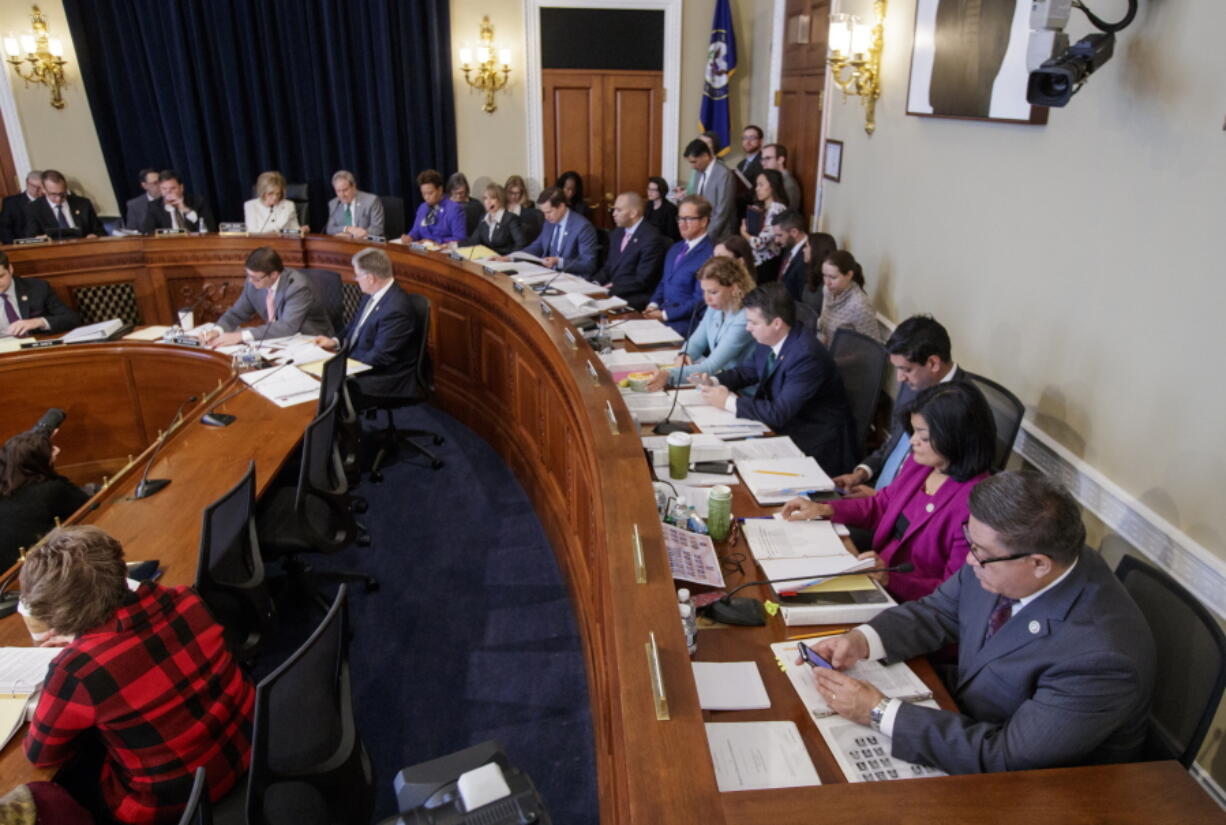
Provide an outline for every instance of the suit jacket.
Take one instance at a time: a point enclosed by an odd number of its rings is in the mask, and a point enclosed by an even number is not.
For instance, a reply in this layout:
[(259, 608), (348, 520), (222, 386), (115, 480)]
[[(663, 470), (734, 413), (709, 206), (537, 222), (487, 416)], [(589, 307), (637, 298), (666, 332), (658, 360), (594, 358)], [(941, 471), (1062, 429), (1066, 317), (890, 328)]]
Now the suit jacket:
[(761, 164), (761, 152), (759, 151), (752, 156), (752, 159), (748, 157), (743, 158), (736, 164), (736, 168), (746, 177), (752, 187), (756, 181), (757, 176), (762, 172), (763, 168)]
[(146, 194), (142, 194), (127, 201), (125, 207), (125, 217), (123, 225), (126, 229), (138, 231), (143, 231), (147, 214), (152, 203), (148, 198)]
[(484, 218), (479, 222), (466, 241), (466, 245), (471, 246), (479, 244), (486, 246), (501, 255), (505, 255), (522, 248), (527, 244), (522, 222), (519, 216), (504, 210), (501, 219), (492, 229)]
[[(429, 241), (440, 245), (452, 242), (463, 243), (471, 234), (466, 228), (466, 219), (463, 205), (445, 198), (433, 207), (423, 201), (418, 207), (412, 222), (407, 231), (409, 238), (414, 241)], [(434, 213), (433, 223), (426, 223), (433, 209)]]
[(1146, 619), (1097, 552), (1085, 548), (1065, 580), (1018, 611), (985, 645), (983, 636), (997, 597), (982, 588), (971, 565), (965, 566), (930, 596), (883, 612), (868, 623), (880, 634), (889, 662), (899, 661), (958, 642), (958, 667), (950, 689), (961, 713), (924, 708), (904, 702), (894, 721), (892, 755), (910, 761), (933, 765), (954, 774), (1121, 762), (1138, 758), (1145, 739), (1155, 670), (1155, 647)]
[(737, 229), (734, 225), (735, 211), (736, 181), (732, 173), (723, 165), (713, 160), (706, 169), (707, 178), (700, 193), (712, 204), (712, 213), (708, 228), (707, 235), (713, 242), (717, 242), (726, 235), (733, 233)]
[[(279, 279), (274, 299), (276, 321), (249, 328), (256, 340), (281, 337), (296, 334), (335, 336), (335, 331), (326, 308), (312, 286), (308, 277), (294, 269), (285, 269)], [(267, 289), (255, 288), (248, 279), (239, 298), (221, 317), (217, 323), (223, 330), (232, 331), (255, 317), (267, 322), (266, 305)]]
[[(47, 282), (39, 279), (13, 276), (13, 288), (16, 293), (16, 308), (21, 319), (38, 318), (45, 318), (49, 325), (49, 332), (63, 332), (81, 325), (82, 321), (79, 314), (65, 305)], [(4, 315), (0, 310), (0, 321)]]
[(690, 250), (686, 241), (681, 241), (671, 246), (665, 254), (663, 275), (649, 302), (664, 310), (667, 316), (667, 324), (684, 337), (689, 333), (692, 314), (696, 325), (705, 311), (700, 283), (695, 276), (699, 268), (712, 257), (715, 243), (706, 235)]
[(777, 363), (768, 376), (766, 365), (771, 348), (758, 344), (750, 358), (737, 367), (717, 373), (716, 377), (722, 385), (734, 390), (758, 384), (755, 396), (737, 398), (736, 416), (762, 422), (779, 434), (788, 435), (806, 455), (812, 456), (829, 475), (838, 475), (850, 469), (854, 461), (854, 440), (852, 416), (843, 385), (835, 364), (828, 352), (811, 333), (793, 329), (783, 343)]
[(358, 374), (352, 378), (364, 395), (401, 397), (412, 396), (417, 390), (417, 363), (422, 323), (416, 314), (410, 297), (398, 284), (394, 283), (357, 330), (356, 340), (350, 340), (370, 300), (370, 295), (364, 295), (341, 340), (348, 350), (349, 357), (371, 366), (372, 370)]
[(677, 219), (677, 207), (665, 198), (661, 200), (660, 206), (653, 208), (653, 202), (647, 201), (645, 207), (644, 219), (659, 231), (662, 236), (674, 243), (681, 240)]
[(87, 198), (69, 195), (64, 206), (65, 210), (71, 214), (72, 221), (79, 233), (74, 235), (71, 230), (61, 229), (53, 207), (45, 196), (37, 199), (26, 208), (26, 219), (25, 236), (49, 235), (53, 238), (66, 237), (83, 237), (87, 235), (105, 236), (106, 232), (91, 201)]
[(543, 213), (532, 205), (526, 203), (521, 205), (521, 210), (518, 216), (522, 225), (526, 241), (526, 243), (530, 243), (538, 237), (543, 229), (544, 221)]
[[(778, 280), (785, 285), (795, 301), (801, 301), (804, 293), (807, 280), (808, 266), (805, 262), (802, 249), (792, 256), (785, 269), (781, 269)], [(780, 254), (780, 267), (786, 261), (793, 249), (789, 248)]]
[(24, 191), (17, 194), (5, 197), (0, 212), (0, 244), (11, 244), (16, 238), (23, 237), (27, 220), (27, 207), (31, 202)]
[(623, 299), (637, 311), (645, 307), (661, 278), (667, 241), (645, 219), (640, 222), (623, 251), (621, 247), (627, 230), (619, 227), (610, 235), (608, 257), (604, 266), (592, 280), (601, 284), (611, 284), (610, 293)]
[[(353, 218), (353, 225), (364, 229), (371, 235), (384, 236), (384, 210), (382, 202), (375, 194), (358, 191), (352, 204)], [(335, 197), (328, 202), (328, 218), (323, 234), (334, 235), (343, 231), (345, 224), (345, 206)]]
[[(948, 477), (929, 503), (933, 509), (911, 507), (913, 499), (920, 495), (931, 468), (918, 464), (908, 457), (895, 481), (872, 496), (855, 499), (837, 499), (829, 502), (834, 511), (832, 521), (872, 531), (872, 549), (878, 551), (887, 566), (910, 562), (916, 567), (912, 573), (891, 573), (886, 589), (900, 601), (909, 601), (926, 596), (963, 566), (970, 549), (962, 529), (969, 517), (968, 500), (973, 487), (989, 475), (985, 472), (963, 482)], [(908, 508), (910, 521), (901, 538), (895, 539), (895, 524)]]
[(482, 202), (477, 199), (470, 198), (465, 202), (460, 204), (464, 211), (466, 235), (470, 237), (476, 229), (479, 222), (483, 220), (486, 212)]
[[(185, 221), (187, 230), (191, 232), (211, 232), (216, 231), (216, 225), (209, 207), (202, 196), (191, 193), (186, 193), (183, 198), (190, 211), (194, 211), (197, 216), (196, 222)], [(159, 198), (149, 204), (142, 230), (144, 234), (154, 234), (157, 229), (169, 229), (174, 227), (171, 217), (165, 208), (164, 198)]]
[[(904, 425), (899, 413), (910, 405), (918, 394), (905, 383), (901, 383), (894, 403), (891, 417), (893, 422), (889, 437), (871, 454), (864, 459), (858, 466), (866, 467), (872, 474), (869, 480), (869, 485), (879, 475), (886, 461), (901, 439), (908, 438)], [(949, 381), (969, 381), (968, 372), (955, 365), (954, 372)]]
[[(562, 257), (562, 263), (558, 268), (563, 271), (584, 277), (591, 277), (597, 271), (598, 251), (598, 242), (595, 229), (589, 221), (572, 210), (568, 210), (564, 223), (545, 223), (540, 236), (521, 251), (543, 258), (551, 256)], [(554, 235), (563, 232), (559, 246), (554, 244)]]
[(784, 188), (788, 198), (788, 204), (789, 208), (803, 213), (803, 197), (798, 182), (789, 170), (781, 170), (781, 174), (783, 178)]

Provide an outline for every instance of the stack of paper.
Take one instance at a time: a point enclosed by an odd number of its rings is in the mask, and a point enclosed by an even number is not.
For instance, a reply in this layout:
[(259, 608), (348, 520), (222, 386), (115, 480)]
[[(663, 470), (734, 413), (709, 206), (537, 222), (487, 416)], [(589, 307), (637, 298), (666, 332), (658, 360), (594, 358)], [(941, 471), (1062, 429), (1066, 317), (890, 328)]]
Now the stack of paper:
[[(692, 434), (690, 459), (691, 463), (710, 461), (728, 461), (733, 455), (727, 443), (711, 435), (703, 433)], [(667, 467), (669, 463), (668, 455), (667, 436), (644, 436), (642, 440), (643, 446), (651, 451), (653, 467)]]
[(58, 648), (4, 647), (0, 651), (0, 735), (2, 748), (24, 726), (26, 719), (26, 708), (31, 696), (44, 681), (50, 662), (63, 651)]
[[(760, 562), (771, 560), (806, 558), (810, 559), (830, 557), (840, 561), (856, 562), (829, 521), (789, 521), (756, 518), (745, 520), (743, 527), (743, 533), (755, 558)], [(798, 588), (786, 588), (793, 591)]]
[(763, 709), (770, 707), (770, 700), (756, 663), (752, 661), (735, 662), (691, 662), (701, 707), (705, 710), (724, 711)]
[(574, 320), (591, 317), (601, 313), (619, 309), (627, 305), (625, 300), (616, 296), (602, 299), (594, 299), (577, 291), (567, 294), (547, 297), (543, 299), (554, 308), (568, 320)]
[(124, 322), (120, 318), (115, 318), (104, 321), (77, 327), (65, 334), (62, 339), (65, 344), (99, 341), (104, 341), (124, 326)]
[(652, 424), (662, 421), (671, 414), (670, 420), (674, 422), (685, 422), (690, 420), (684, 408), (679, 405), (674, 407), (672, 393), (659, 392), (655, 393), (642, 393), (628, 392), (623, 395), (623, 400), (629, 410), (640, 424)]
[(820, 785), (820, 780), (795, 723), (790, 721), (767, 721), (769, 722), (709, 723), (705, 726), (718, 788), (722, 792), (768, 789)]
[[(892, 780), (942, 776), (948, 775), (936, 768), (908, 762), (891, 756), (891, 740), (879, 732), (836, 715), (816, 720), (817, 727), (836, 759), (848, 782), (888, 781)], [(938, 704), (930, 699), (916, 702), (920, 706), (938, 709)]]
[(623, 322), (621, 326), (627, 338), (637, 345), (644, 346), (662, 344), (679, 344), (685, 339), (670, 327), (656, 320), (647, 320), (637, 319)]
[[(781, 504), (797, 496), (819, 491), (832, 491), (835, 484), (812, 457), (805, 456), (798, 458), (761, 459), (738, 459), (736, 463), (739, 473), (759, 504), (764, 505)], [(691, 409), (691, 416), (698, 420)]]
[(738, 460), (751, 459), (802, 458), (804, 454), (788, 435), (775, 437), (751, 439), (735, 442), (730, 445), (733, 458)]
[(754, 420), (738, 418), (728, 411), (708, 405), (693, 405), (686, 408), (691, 420), (704, 432), (725, 440), (740, 439), (763, 435), (768, 429), (763, 423)]
[(239, 377), (254, 390), (280, 407), (286, 407), (317, 400), (319, 395), (319, 382), (298, 369), (275, 366), (268, 368), (244, 373)]

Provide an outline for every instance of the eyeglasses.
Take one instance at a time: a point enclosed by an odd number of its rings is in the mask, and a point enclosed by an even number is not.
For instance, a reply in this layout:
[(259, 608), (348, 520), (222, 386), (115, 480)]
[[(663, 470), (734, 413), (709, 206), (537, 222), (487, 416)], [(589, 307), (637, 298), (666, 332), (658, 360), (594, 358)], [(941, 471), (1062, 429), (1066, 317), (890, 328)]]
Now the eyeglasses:
[(1017, 553), (999, 557), (985, 557), (981, 555), (982, 549), (971, 540), (968, 527), (969, 522), (963, 522), (962, 527), (963, 535), (970, 548), (970, 552), (981, 566), (985, 566), (989, 564), (1015, 560), (1036, 554), (1033, 552), (1029, 552)]
[(703, 219), (703, 218), (696, 216), (680, 216), (676, 219), (678, 223), (686, 223), (699, 221)]

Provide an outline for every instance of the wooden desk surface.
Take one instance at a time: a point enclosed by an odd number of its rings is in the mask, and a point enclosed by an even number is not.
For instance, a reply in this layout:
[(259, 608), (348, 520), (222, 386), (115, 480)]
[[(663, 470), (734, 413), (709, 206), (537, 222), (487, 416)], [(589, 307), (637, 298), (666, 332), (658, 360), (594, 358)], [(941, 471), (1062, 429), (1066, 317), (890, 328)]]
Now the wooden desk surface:
[[(516, 293), (505, 276), (483, 273), (481, 266), (387, 244), (399, 282), (432, 301), (431, 345), (438, 386), (434, 403), (483, 437), (507, 462), (533, 501), (569, 587), (586, 658), (602, 821), (610, 825), (853, 822), (1041, 822), (1226, 822), (1226, 817), (1175, 762), (859, 784), (840, 783), (811, 722), (800, 725), (826, 786), (770, 792), (718, 793), (664, 549), (648, 471), (630, 416), (604, 367), (566, 321), (543, 315), (537, 295)], [(368, 244), (333, 238), (226, 238), (208, 236), (105, 239), (6, 249), (19, 274), (46, 278), (69, 305), (76, 305), (74, 289), (95, 284), (130, 285), (145, 323), (170, 324), (174, 308), (205, 297), (203, 317), (213, 317), (238, 295), (244, 257), (257, 245), (275, 246), (288, 265), (333, 269), (351, 282), (350, 257)], [(182, 431), (168, 445), (216, 455), (215, 474), (183, 467), (186, 457), (157, 475), (186, 473), (192, 484), (175, 483), (146, 503), (108, 500), (107, 525), (169, 563), (168, 582), (190, 581), (200, 509), (235, 481), (248, 453), (276, 461), (278, 447), (240, 442), (242, 424), (258, 416), (260, 399), (250, 395), (232, 409), (241, 419), (225, 433)], [(781, 625), (758, 630), (705, 631), (699, 645), (703, 655), (757, 659), (765, 634), (782, 634)], [(655, 633), (672, 718), (657, 722), (643, 643)], [(291, 426), (269, 411), (260, 432), (267, 438), (298, 438), (310, 412), (303, 405), (303, 419)], [(170, 504), (189, 512), (174, 515), (174, 526), (134, 523), (144, 504)], [(764, 662), (763, 672), (782, 719), (795, 717), (795, 695), (773, 680)], [(643, 546), (648, 581), (636, 583), (635, 536)], [(11, 784), (11, 746), (0, 759), (0, 782)], [(171, 544), (187, 555), (172, 558)], [(183, 503), (184, 489), (197, 493)]]

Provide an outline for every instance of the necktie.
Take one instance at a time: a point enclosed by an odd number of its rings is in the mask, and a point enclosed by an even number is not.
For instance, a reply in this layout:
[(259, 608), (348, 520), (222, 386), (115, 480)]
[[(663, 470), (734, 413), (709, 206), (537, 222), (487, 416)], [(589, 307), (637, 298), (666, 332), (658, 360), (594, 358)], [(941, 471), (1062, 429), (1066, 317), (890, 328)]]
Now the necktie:
[(875, 484), (877, 490), (889, 485), (896, 476), (902, 464), (910, 452), (910, 440), (904, 433), (899, 439), (897, 443), (884, 462)]
[(766, 363), (766, 370), (762, 380), (764, 381), (768, 379), (777, 365), (778, 358), (773, 349), (768, 352)]
[(695, 194), (702, 195), (703, 187), (705, 183), (705, 172), (700, 172), (696, 184), (695, 190)]
[(352, 208), (351, 204), (347, 204), (345, 209), (344, 226), (348, 227), (353, 225), (353, 215)]
[(357, 340), (361, 330), (369, 316), (373, 311), (374, 303), (373, 300), (368, 302), (352, 331), (347, 342), (347, 346), (352, 348)]
[(270, 288), (266, 293), (266, 320), (270, 323), (276, 320), (274, 293)]
[(58, 225), (62, 228), (70, 228), (63, 212), (63, 204), (57, 204), (56, 207), (57, 219)]
[(989, 617), (984, 641), (985, 645), (1011, 617), (1014, 605), (1018, 603), (1018, 600), (998, 595), (996, 603)]
[(184, 226), (182, 215), (176, 207), (172, 207), (171, 211), (173, 228), (180, 229), (186, 228)]
[(5, 316), (8, 324), (12, 324), (21, 319), (10, 297), (9, 292), (3, 293)]
[(679, 252), (675, 259), (674, 266), (678, 266), (689, 250), (689, 246), (684, 244), (682, 248)]
[(623, 235), (620, 247), (620, 251), (624, 252), (631, 238), (631, 233), (627, 232)]

